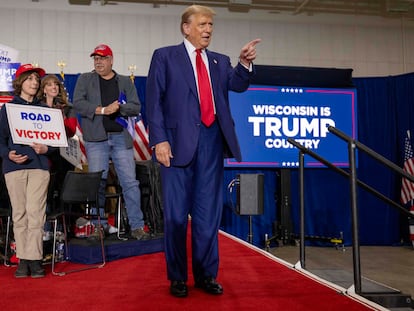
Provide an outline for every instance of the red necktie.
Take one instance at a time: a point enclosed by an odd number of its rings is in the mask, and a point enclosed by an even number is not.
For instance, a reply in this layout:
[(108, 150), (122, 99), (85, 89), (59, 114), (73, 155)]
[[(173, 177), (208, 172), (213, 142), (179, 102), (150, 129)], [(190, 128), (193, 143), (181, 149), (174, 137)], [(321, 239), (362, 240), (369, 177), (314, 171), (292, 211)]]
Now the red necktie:
[(201, 50), (197, 48), (196, 53), (197, 53), (196, 58), (196, 66), (198, 83), (199, 91), (200, 102), (201, 116), (201, 120), (204, 125), (208, 127), (215, 121), (212, 93), (209, 76), (206, 68), (201, 56)]

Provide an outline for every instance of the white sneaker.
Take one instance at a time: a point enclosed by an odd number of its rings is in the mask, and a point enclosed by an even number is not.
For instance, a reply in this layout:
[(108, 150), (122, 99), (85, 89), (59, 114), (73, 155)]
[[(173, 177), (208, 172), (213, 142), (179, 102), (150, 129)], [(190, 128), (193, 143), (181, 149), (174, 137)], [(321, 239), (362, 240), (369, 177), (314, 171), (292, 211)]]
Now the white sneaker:
[(118, 232), (118, 229), (115, 227), (109, 224), (105, 227), (105, 232), (109, 234), (113, 234)]
[(45, 231), (43, 234), (43, 241), (48, 241), (52, 239), (53, 237), (53, 232), (49, 231)]

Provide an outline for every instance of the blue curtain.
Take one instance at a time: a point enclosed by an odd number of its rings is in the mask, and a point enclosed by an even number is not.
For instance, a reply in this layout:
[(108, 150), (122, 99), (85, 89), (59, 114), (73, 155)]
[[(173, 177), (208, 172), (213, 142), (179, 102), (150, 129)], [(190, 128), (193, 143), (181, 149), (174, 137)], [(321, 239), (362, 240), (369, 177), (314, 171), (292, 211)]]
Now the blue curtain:
[[(403, 144), (407, 129), (413, 131), (414, 109), (414, 73), (397, 76), (369, 78), (354, 78), (352, 82), (356, 86), (358, 97), (358, 140), (367, 146), (396, 164), (402, 167), (404, 148)], [(346, 245), (352, 244), (350, 197), (350, 187), (348, 179), (328, 169), (310, 169), (305, 171), (305, 195), (306, 235), (317, 237), (338, 237), (342, 234)], [(252, 217), (253, 244), (264, 248), (264, 235), (273, 236), (280, 206), (277, 196), (279, 184), (278, 170), (267, 169), (259, 170), (247, 169), (239, 170), (231, 168), (225, 170), (224, 182), (225, 188), (223, 217), (221, 227), (225, 231), (246, 240), (249, 233), (249, 217), (235, 214), (236, 192), (229, 194), (227, 186), (238, 174), (251, 173), (264, 173), (264, 214)], [(362, 189), (358, 188), (359, 226), (361, 245), (395, 245), (408, 240), (408, 221), (393, 208)], [(394, 200), (398, 202), (400, 197), (401, 178), (386, 167), (359, 150), (357, 155), (358, 161), (357, 178)], [(296, 169), (291, 169), (291, 209), (294, 235), (299, 235), (299, 216), (298, 173)], [(135, 77), (135, 83), (143, 108), (143, 117), (145, 122), (145, 77)], [(65, 84), (69, 94), (73, 94), (73, 89), (78, 75), (65, 75)], [(343, 148), (347, 148), (345, 141)]]

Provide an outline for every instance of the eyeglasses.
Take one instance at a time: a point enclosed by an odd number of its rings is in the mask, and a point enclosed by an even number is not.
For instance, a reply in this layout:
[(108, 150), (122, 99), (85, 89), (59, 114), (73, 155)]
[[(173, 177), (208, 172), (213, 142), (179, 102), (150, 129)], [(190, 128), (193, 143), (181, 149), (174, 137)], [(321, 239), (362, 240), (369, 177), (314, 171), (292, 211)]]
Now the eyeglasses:
[(95, 62), (98, 61), (103, 61), (109, 59), (110, 56), (103, 56), (105, 57), (99, 56), (94, 56), (93, 59)]

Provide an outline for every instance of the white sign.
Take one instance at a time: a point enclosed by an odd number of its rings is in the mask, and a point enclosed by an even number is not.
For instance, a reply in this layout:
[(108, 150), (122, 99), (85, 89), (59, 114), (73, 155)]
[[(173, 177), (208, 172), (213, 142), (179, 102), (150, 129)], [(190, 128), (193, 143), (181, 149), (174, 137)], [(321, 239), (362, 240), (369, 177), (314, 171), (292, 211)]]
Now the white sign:
[(14, 63), (18, 61), (18, 59), (19, 51), (15, 49), (5, 45), (0, 44), (0, 63)]
[(6, 109), (11, 133), (14, 144), (21, 144), (30, 145), (34, 142), (56, 147), (67, 147), (68, 145), (63, 119), (62, 112), (60, 109), (37, 106), (6, 103)]
[(68, 139), (68, 145), (66, 148), (62, 147), (60, 149), (60, 155), (70, 163), (77, 168), (82, 170), (82, 164), (81, 159), (82, 155), (79, 138), (76, 134), (74, 136)]

